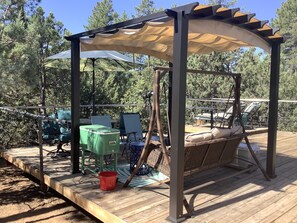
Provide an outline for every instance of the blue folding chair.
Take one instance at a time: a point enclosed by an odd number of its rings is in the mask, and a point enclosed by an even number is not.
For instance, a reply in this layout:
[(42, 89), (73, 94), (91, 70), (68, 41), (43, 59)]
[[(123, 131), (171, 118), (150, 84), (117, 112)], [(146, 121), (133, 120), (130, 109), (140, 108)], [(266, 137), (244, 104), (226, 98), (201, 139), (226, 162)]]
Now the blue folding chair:
[(127, 138), (126, 141), (128, 142), (132, 142), (143, 141), (144, 137), (143, 136), (142, 128), (140, 119), (140, 115), (137, 113), (132, 114), (132, 113), (130, 114), (123, 114), (123, 119), (125, 134)]
[(92, 125), (95, 124), (102, 125), (107, 127), (112, 128), (111, 116), (107, 115), (103, 115), (99, 116), (91, 116), (91, 121)]

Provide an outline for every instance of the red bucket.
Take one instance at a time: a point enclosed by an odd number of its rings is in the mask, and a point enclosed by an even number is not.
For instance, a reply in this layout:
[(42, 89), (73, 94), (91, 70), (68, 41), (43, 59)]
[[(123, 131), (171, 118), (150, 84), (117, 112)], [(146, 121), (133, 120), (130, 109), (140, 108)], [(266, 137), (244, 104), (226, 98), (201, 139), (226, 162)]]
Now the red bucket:
[(99, 173), (100, 187), (100, 189), (106, 191), (115, 189), (116, 186), (117, 176), (118, 175), (117, 172), (113, 171), (103, 171)]

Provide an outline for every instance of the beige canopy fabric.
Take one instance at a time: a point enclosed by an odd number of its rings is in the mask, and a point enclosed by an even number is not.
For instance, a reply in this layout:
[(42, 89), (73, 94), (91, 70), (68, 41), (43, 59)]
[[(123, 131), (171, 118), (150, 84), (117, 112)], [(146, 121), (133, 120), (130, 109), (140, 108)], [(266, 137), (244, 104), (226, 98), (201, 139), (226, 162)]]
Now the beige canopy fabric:
[[(173, 19), (165, 22), (148, 22), (140, 29), (119, 29), (119, 31), (113, 34), (98, 34), (93, 38), (81, 38), (81, 51), (98, 50), (113, 50), (150, 55), (162, 59), (169, 61), (172, 61), (173, 57), (173, 45), (174, 23)], [(270, 51), (270, 44), (261, 36), (256, 34), (245, 26), (251, 26), (262, 21), (256, 19), (251, 16), (250, 20), (243, 26), (227, 23), (223, 21), (210, 19), (189, 19), (188, 46), (188, 55), (195, 54), (207, 54), (211, 52), (223, 52), (232, 51), (241, 47), (259, 47), (269, 53)], [(262, 27), (258, 29), (259, 33), (262, 32), (268, 33), (269, 30), (273, 35), (266, 37), (269, 39), (278, 38), (282, 37), (277, 33), (273, 33), (272, 28), (264, 23)], [(233, 16), (234, 19), (249, 15), (238, 11)], [(204, 9), (211, 6), (199, 5), (195, 9), (194, 13)], [(227, 8), (218, 8), (216, 12), (221, 13), (228, 10)]]

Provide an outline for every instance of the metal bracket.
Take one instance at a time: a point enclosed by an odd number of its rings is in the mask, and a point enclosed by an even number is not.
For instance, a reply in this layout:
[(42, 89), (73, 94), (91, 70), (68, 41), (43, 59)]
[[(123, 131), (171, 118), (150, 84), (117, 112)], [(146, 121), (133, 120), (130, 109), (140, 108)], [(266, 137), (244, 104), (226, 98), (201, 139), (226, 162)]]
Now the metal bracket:
[(174, 18), (174, 32), (177, 33), (178, 31), (177, 19), (177, 15), (178, 13), (182, 13), (183, 16), (190, 15), (192, 14), (194, 10), (199, 4), (198, 2), (193, 2), (195, 3), (188, 4), (184, 6), (178, 7), (172, 9), (168, 9), (164, 10), (165, 14), (167, 14), (167, 16)]
[(170, 17), (175, 18), (173, 19), (177, 19), (177, 12), (171, 9), (166, 9), (164, 12)]

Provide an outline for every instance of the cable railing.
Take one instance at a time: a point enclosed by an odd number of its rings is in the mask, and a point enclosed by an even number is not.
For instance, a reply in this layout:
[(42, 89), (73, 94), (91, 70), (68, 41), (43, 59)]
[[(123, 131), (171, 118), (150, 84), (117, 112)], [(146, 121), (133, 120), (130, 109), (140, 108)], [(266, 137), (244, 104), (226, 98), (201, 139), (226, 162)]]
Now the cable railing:
[[(71, 106), (67, 105), (52, 105), (50, 106), (14, 106), (16, 107), (6, 106), (0, 107), (0, 149), (4, 150), (15, 147), (35, 146), (39, 145), (41, 179), (43, 179), (43, 141), (42, 136), (43, 132), (42, 125), (42, 121), (53, 121), (61, 123), (66, 123), (70, 120), (56, 119), (58, 118), (52, 115), (41, 115), (41, 109), (45, 108), (49, 114), (54, 114), (60, 109), (66, 109), (70, 110)], [(195, 124), (195, 117), (202, 112), (210, 108), (214, 108), (217, 111), (222, 111), (226, 107), (227, 99), (220, 98), (208, 99), (193, 99), (187, 98), (186, 115), (185, 119), (187, 124)], [(283, 130), (293, 132), (297, 132), (297, 100), (279, 100), (278, 121), (278, 130)], [(119, 120), (120, 112), (136, 112), (140, 113), (143, 121), (148, 120), (149, 114), (149, 104), (106, 104), (96, 105), (96, 114), (106, 114), (111, 115), (112, 118)], [(268, 117), (268, 106), (269, 100), (265, 99), (242, 99), (241, 101), (247, 104), (253, 102), (260, 102), (263, 104), (257, 114), (262, 125), (267, 127)], [(81, 105), (81, 119), (85, 118), (88, 119), (93, 114), (92, 105)], [(167, 105), (162, 103), (161, 108), (161, 112), (164, 123), (166, 122), (166, 113)], [(148, 126), (146, 122), (143, 127)], [(232, 99), (228, 102), (231, 103)]]
[[(53, 105), (49, 106), (6, 106), (0, 107), (0, 148), (7, 148), (25, 146), (29, 146), (38, 143), (37, 137), (38, 121), (53, 121), (64, 124), (70, 123), (70, 119), (64, 120), (59, 118), (58, 120), (57, 111), (62, 110), (71, 110), (71, 106), (67, 105)], [(106, 104), (104, 105), (96, 105), (95, 108), (98, 109), (95, 113), (97, 115), (109, 115), (115, 120), (119, 120), (120, 113), (125, 112), (139, 112), (145, 120), (147, 116), (148, 118), (147, 109), (144, 104)], [(81, 119), (89, 120), (92, 114), (94, 114), (92, 110), (92, 105), (81, 105), (80, 114)], [(47, 113), (45, 115), (41, 114), (41, 109), (46, 109)]]
[[(48, 115), (40, 115), (42, 107), (47, 110), (47, 114), (55, 114), (60, 109), (65, 109), (70, 110), (71, 106), (69, 105), (50, 105), (48, 106), (14, 106), (16, 107), (6, 106), (0, 107), (0, 148), (7, 148), (26, 145), (36, 144), (37, 138), (36, 130), (37, 128), (36, 122), (39, 120), (54, 120), (58, 122), (69, 122), (69, 120), (59, 120)], [(225, 112), (228, 99), (223, 98), (199, 99), (187, 98), (185, 119), (187, 124), (196, 124), (196, 117), (204, 112), (209, 112), (210, 108), (212, 108), (214, 112)], [(140, 113), (143, 121), (143, 128), (145, 129), (148, 123), (150, 111), (149, 105), (142, 103), (134, 104), (101, 104), (95, 105), (96, 110), (95, 114), (100, 115), (110, 115), (113, 120), (119, 120), (120, 113), (127, 112), (135, 112)], [(281, 130), (295, 132), (297, 131), (297, 114), (297, 100), (279, 100), (278, 123), (278, 129)], [(246, 105), (252, 102), (262, 102), (261, 106), (257, 113), (259, 120), (259, 124), (262, 126), (268, 126), (268, 99), (240, 99)], [(81, 119), (89, 119), (93, 113), (92, 109), (93, 105), (81, 105), (80, 108)], [(166, 121), (166, 113), (167, 105), (162, 103), (161, 108), (161, 113), (165, 124)], [(231, 98), (229, 101), (231, 107), (232, 100)]]
[[(297, 132), (297, 100), (279, 100), (278, 107), (278, 130), (284, 131)], [(212, 107), (216, 111), (220, 112), (224, 112), (228, 99), (226, 98), (197, 99), (193, 98), (187, 98), (187, 114), (186, 121), (187, 119), (189, 124), (195, 122), (195, 117), (200, 114), (206, 111), (200, 108), (203, 107)], [(245, 106), (253, 102), (260, 102), (261, 106), (256, 115), (258, 119), (258, 124), (263, 127), (268, 127), (269, 99), (250, 98), (247, 99), (242, 97), (241, 101)], [(229, 99), (230, 107), (234, 99)]]

